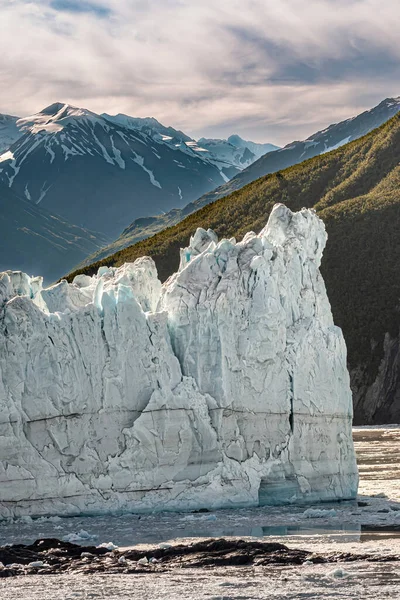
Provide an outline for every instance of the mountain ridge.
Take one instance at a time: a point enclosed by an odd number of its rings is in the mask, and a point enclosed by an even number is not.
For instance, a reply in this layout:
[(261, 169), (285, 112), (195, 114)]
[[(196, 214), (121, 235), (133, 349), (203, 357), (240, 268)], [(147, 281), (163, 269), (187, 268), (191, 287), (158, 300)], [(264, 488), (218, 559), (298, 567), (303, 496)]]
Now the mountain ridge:
[(110, 122), (90, 111), (59, 103), (55, 103), (33, 116), (18, 121), (24, 133), (0, 158), (0, 180), (17, 193), (72, 222), (80, 226), (97, 230), (111, 236), (118, 235), (133, 217), (146, 216), (150, 210), (158, 211), (168, 209), (177, 204), (185, 204), (185, 200), (197, 196), (199, 189), (210, 189), (226, 180), (218, 168), (196, 156), (190, 156), (153, 139), (138, 130), (131, 130)]
[[(319, 155), (329, 151), (328, 139), (332, 145), (331, 151), (336, 146), (340, 146), (352, 136), (357, 139), (363, 131), (367, 133), (375, 128), (376, 124), (380, 125), (400, 110), (400, 97), (398, 98), (387, 98), (371, 109), (337, 124), (333, 124), (313, 134), (303, 141), (291, 142), (283, 148), (265, 155), (221, 187), (214, 190), (181, 208), (176, 207), (165, 213), (133, 221), (129, 226), (124, 229), (120, 236), (107, 247), (86, 258), (83, 262), (82, 266), (101, 260), (137, 242), (152, 236), (166, 228), (175, 225), (190, 214), (197, 211), (202, 207), (242, 187), (240, 177), (250, 179), (242, 185), (252, 182), (252, 176), (247, 174), (255, 169), (261, 169), (259, 176), (267, 175), (272, 168), (282, 166), (281, 156), (285, 156), (283, 166), (286, 168), (307, 159), (304, 153)], [(350, 131), (353, 127), (353, 134), (349, 135)], [(280, 167), (274, 170), (279, 171)]]
[(230, 193), (263, 176), (289, 167), (299, 163), (299, 159), (306, 160), (322, 153), (333, 150), (365, 135), (385, 122), (397, 113), (400, 109), (400, 96), (385, 99), (373, 108), (338, 123), (331, 124), (326, 128), (316, 132), (304, 140), (291, 142), (282, 148), (261, 158), (218, 189), (213, 191), (198, 200), (203, 205), (209, 201), (213, 201)]
[(12, 190), (0, 183), (0, 271), (15, 270), (42, 274), (48, 283), (57, 280), (66, 269), (73, 268), (85, 255), (107, 242), (107, 238), (98, 233), (80, 228), (28, 201), (26, 198), (17, 196)]
[(183, 133), (170, 127), (165, 127), (154, 118), (138, 119), (124, 115), (99, 115), (89, 110), (61, 102), (55, 102), (34, 115), (22, 118), (11, 117), (4, 121), (4, 143), (18, 137), (0, 156), (0, 180), (17, 194), (81, 227), (97, 230), (112, 238), (118, 236), (134, 219), (169, 210), (175, 206), (183, 206), (203, 193), (227, 181), (241, 169), (231, 161), (212, 154)]

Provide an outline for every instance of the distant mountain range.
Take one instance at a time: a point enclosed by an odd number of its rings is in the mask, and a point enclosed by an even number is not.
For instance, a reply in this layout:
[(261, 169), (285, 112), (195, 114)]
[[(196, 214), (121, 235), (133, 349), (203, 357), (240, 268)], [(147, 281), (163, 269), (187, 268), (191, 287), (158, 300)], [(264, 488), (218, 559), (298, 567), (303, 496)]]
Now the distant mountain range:
[(36, 115), (16, 122), (24, 133), (0, 158), (0, 180), (17, 194), (79, 226), (88, 227), (111, 236), (118, 235), (125, 225), (133, 219), (150, 213), (163, 211), (197, 197), (200, 190), (204, 192), (214, 188), (228, 179), (219, 168), (194, 154), (182, 152), (137, 130), (131, 129), (110, 121), (89, 111), (58, 103), (50, 106)]
[[(329, 127), (312, 135), (306, 140), (293, 142), (281, 149), (269, 152), (243, 170), (227, 183), (181, 208), (178, 206), (165, 213), (138, 219), (128, 226), (113, 243), (86, 259), (83, 264), (88, 265), (127, 247), (141, 240), (154, 235), (158, 232), (179, 222), (190, 214), (198, 210), (202, 207), (239, 189), (258, 178), (281, 170), (304, 161), (315, 156), (323, 154), (340, 147), (349, 142), (359, 138), (378, 127), (396, 114), (400, 109), (400, 97), (395, 98), (388, 98), (372, 109), (361, 114)], [(237, 136), (232, 136), (228, 139), (239, 146), (241, 139)], [(250, 142), (244, 142), (249, 150), (256, 151)]]
[[(359, 139), (331, 152), (325, 152), (305, 162), (260, 178), (241, 189), (190, 214), (182, 222), (79, 271), (92, 275), (101, 265), (118, 266), (144, 255), (153, 256), (160, 276), (164, 280), (177, 269), (179, 258), (178, 248), (185, 248), (197, 227), (212, 228), (220, 239), (235, 236), (239, 241), (250, 229), (258, 233), (265, 224), (274, 204), (280, 202), (295, 210), (312, 206), (327, 225), (328, 239), (322, 262), (322, 270), (335, 321), (343, 330), (348, 350), (348, 358), (357, 424), (400, 423), (400, 313), (399, 309), (400, 287), (399, 267), (400, 261), (400, 113), (385, 124)], [(399, 100), (384, 101), (377, 112), (382, 116), (381, 108), (398, 111)], [(351, 135), (348, 127), (342, 134)], [(368, 112), (362, 119), (368, 119)]]
[(227, 140), (230, 144), (236, 147), (245, 149), (246, 148), (250, 150), (254, 154), (257, 159), (265, 154), (275, 150), (278, 150), (280, 147), (269, 143), (265, 144), (256, 143), (251, 141), (242, 139), (239, 135), (235, 134), (230, 136)]
[[(0, 147), (4, 147), (0, 159), (0, 181), (17, 194), (81, 227), (90, 228), (115, 237), (134, 219), (168, 210), (175, 206), (182, 206), (225, 182), (240, 171), (240, 162), (202, 148), (182, 132), (163, 126), (154, 119), (136, 119), (123, 115), (98, 115), (90, 111), (61, 103), (55, 103), (33, 116), (21, 119), (3, 116), (4, 127), (0, 131)], [(249, 150), (242, 148), (236, 150), (240, 155), (249, 154)], [(255, 160), (255, 155), (251, 153), (246, 161)]]
[(0, 114), (0, 217), (1, 269), (23, 269), (31, 273), (40, 272), (50, 281), (58, 277), (116, 237), (133, 219), (180, 206), (223, 183), (253, 161), (270, 146), (245, 141), (236, 136), (236, 145), (221, 139), (207, 149), (181, 131), (163, 125), (153, 118), (140, 119), (124, 115), (101, 115), (62, 103), (55, 103), (36, 114), (23, 118)]
[(278, 149), (278, 147), (272, 144), (260, 144), (253, 142), (243, 140), (239, 135), (233, 135), (226, 139), (219, 139), (199, 138), (198, 145), (220, 160), (228, 162), (234, 166), (241, 170), (247, 167), (253, 163), (259, 158), (265, 154)]
[(243, 140), (239, 135), (233, 135), (226, 139), (215, 139), (201, 138), (197, 141), (182, 132), (171, 127), (166, 127), (153, 118), (136, 118), (121, 114), (113, 116), (103, 113), (101, 116), (112, 122), (134, 130), (139, 130), (159, 142), (161, 141), (174, 149), (178, 149), (192, 156), (199, 156), (203, 159), (218, 167), (223, 173), (229, 179), (251, 164), (266, 153), (277, 150), (278, 146), (268, 143), (264, 144)]

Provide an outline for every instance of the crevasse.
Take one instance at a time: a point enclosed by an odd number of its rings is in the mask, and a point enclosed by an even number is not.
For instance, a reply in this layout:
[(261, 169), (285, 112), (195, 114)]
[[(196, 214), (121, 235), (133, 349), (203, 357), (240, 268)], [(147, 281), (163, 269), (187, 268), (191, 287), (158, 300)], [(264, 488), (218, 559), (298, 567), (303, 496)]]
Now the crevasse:
[(210, 230), (198, 229), (188, 247), (181, 251), (180, 270), (161, 286), (154, 263), (148, 256), (118, 268), (101, 268), (95, 277), (77, 276), (71, 285), (64, 281), (44, 290), (40, 278), (32, 278), (17, 271), (0, 274), (0, 516), (91, 514), (124, 511), (178, 510), (335, 500), (356, 496), (358, 477), (352, 438), (352, 405), (344, 339), (341, 330), (335, 326), (319, 267), (327, 236), (322, 221), (309, 209), (295, 213), (277, 204), (261, 234), (248, 233), (241, 242), (221, 240)]

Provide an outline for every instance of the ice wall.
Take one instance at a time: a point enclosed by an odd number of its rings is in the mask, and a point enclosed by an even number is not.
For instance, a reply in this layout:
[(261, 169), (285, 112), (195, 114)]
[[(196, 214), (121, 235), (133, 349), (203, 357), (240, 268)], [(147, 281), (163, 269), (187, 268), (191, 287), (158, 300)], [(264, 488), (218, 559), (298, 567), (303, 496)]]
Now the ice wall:
[(198, 229), (188, 248), (182, 250), (180, 270), (161, 287), (153, 261), (147, 257), (117, 269), (101, 268), (96, 277), (78, 276), (71, 285), (64, 281), (48, 289), (42, 289), (41, 279), (10, 271), (0, 275), (0, 516), (93, 513), (109, 511), (207, 508), (353, 498), (356, 494), (358, 479), (351, 432), (352, 406), (345, 346), (341, 330), (335, 327), (319, 267), (327, 236), (322, 221), (309, 209), (295, 213), (277, 204), (261, 234), (248, 233), (242, 241), (218, 240), (213, 231)]

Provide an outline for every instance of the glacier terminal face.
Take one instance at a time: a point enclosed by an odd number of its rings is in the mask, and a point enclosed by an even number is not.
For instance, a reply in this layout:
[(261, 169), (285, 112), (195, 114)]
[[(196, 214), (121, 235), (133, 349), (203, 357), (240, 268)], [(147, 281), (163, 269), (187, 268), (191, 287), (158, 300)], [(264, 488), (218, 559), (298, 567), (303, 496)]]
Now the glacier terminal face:
[(161, 286), (152, 258), (145, 257), (119, 268), (101, 268), (96, 277), (78, 276), (71, 285), (64, 281), (44, 290), (41, 279), (14, 272), (0, 273), (0, 517), (89, 514), (124, 511), (183, 510), (268, 504), (299, 503), (355, 498), (358, 476), (352, 437), (352, 401), (346, 362), (346, 349), (341, 330), (335, 326), (319, 267), (327, 236), (322, 221), (309, 209), (294, 213), (281, 204), (276, 206), (260, 235), (249, 232), (239, 244), (234, 239), (218, 241), (214, 231), (198, 229), (188, 247), (181, 251), (180, 270)]

